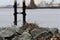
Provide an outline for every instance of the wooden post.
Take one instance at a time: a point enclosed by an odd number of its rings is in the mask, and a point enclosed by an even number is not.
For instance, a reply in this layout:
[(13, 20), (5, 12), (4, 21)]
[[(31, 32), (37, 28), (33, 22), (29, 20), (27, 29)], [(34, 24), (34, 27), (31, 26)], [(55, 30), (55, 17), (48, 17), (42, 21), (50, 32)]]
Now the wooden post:
[(26, 12), (25, 0), (23, 0), (23, 14), (22, 12), (23, 16), (23, 25), (25, 25), (26, 21), (26, 14), (25, 10)]
[(14, 25), (17, 25), (17, 0), (14, 0)]
[[(14, 0), (14, 25), (17, 25), (17, 13), (18, 15), (17, 10), (17, 0)], [(22, 11), (23, 17), (23, 25), (25, 25), (26, 21), (26, 11), (25, 0), (23, 0), (23, 13)]]

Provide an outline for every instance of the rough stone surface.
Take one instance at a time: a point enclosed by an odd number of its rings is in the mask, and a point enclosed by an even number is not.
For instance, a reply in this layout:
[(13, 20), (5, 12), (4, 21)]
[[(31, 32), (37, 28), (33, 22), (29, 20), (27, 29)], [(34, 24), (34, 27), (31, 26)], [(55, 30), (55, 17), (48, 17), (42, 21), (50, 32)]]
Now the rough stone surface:
[[(45, 37), (43, 38), (48, 38), (49, 37), (55, 33), (57, 37), (60, 37), (60, 34), (58, 29), (56, 28), (48, 29), (50, 28), (44, 28), (40, 27), (40, 28), (36, 25), (32, 23), (28, 23), (30, 24), (23, 25), (23, 26), (19, 28), (18, 26), (14, 25), (11, 26), (13, 27), (2, 28), (4, 29), (0, 30), (0, 40), (7, 40), (3, 38), (5, 37), (9, 37), (13, 35), (13, 34), (17, 34), (11, 39), (14, 40), (38, 40), (34, 38), (36, 38), (40, 36)], [(20, 33), (22, 35), (18, 35), (16, 32)]]
[(35, 38), (41, 34), (47, 32), (48, 32), (48, 30), (43, 28), (36, 28), (31, 31), (31, 36), (32, 34), (33, 38)]
[(14, 34), (14, 32), (9, 29), (5, 29), (1, 31), (0, 34), (1, 37), (8, 37)]
[(31, 40), (31, 35), (27, 32), (23, 32), (21, 36), (21, 40)]

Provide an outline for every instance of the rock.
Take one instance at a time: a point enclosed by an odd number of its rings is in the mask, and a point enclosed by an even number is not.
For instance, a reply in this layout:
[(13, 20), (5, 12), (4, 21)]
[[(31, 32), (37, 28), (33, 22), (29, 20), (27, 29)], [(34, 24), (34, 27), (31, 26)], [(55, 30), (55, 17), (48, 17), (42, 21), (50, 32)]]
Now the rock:
[(12, 40), (18, 40), (16, 35)]
[(13, 25), (12, 25), (11, 29), (15, 31), (16, 32), (20, 31), (19, 30), (19, 26)]
[(18, 29), (19, 30), (17, 26), (13, 25), (11, 27), (7, 27), (0, 31), (0, 37), (9, 37), (16, 33), (17, 31), (18, 33)]
[(0, 34), (1, 37), (8, 37), (14, 34), (15, 33), (11, 30), (9, 29), (5, 29), (1, 31)]
[(0, 40), (6, 40), (2, 37), (0, 37)]
[(23, 30), (29, 29), (29, 31), (33, 30), (34, 28), (38, 28), (38, 25), (34, 23), (26, 23), (25, 25), (21, 25), (23, 26), (19, 28), (19, 33), (21, 34), (25, 31)]
[(59, 29), (57, 28), (50, 28), (50, 31), (54, 34), (58, 34), (59, 33)]
[(20, 40), (21, 40), (21, 35), (19, 35), (17, 39)]
[(44, 33), (48, 33), (50, 31), (48, 29), (42, 28), (36, 28), (31, 31), (31, 35), (32, 35), (34, 39), (38, 37), (40, 35)]
[(22, 34), (24, 31), (25, 30), (21, 27), (20, 26), (19, 31), (18, 33)]
[(31, 34), (25, 31), (24, 31), (21, 36), (21, 40), (31, 40)]

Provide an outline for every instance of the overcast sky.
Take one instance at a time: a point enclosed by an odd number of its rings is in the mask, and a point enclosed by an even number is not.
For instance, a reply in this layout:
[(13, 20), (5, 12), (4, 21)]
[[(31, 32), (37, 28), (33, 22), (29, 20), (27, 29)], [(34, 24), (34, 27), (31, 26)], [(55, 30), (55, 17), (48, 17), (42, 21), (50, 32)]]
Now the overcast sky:
[[(7, 5), (12, 4), (13, 6), (13, 1), (15, 0), (0, 0), (0, 6), (5, 5)], [(17, 0), (18, 3), (22, 4), (22, 0)], [(26, 0), (26, 4), (29, 4), (30, 2), (30, 0)], [(50, 0), (43, 0), (44, 1), (48, 2), (48, 3), (52, 1)], [(56, 3), (60, 3), (60, 0), (55, 0)], [(38, 0), (37, 4), (41, 1), (43, 1), (41, 0)]]

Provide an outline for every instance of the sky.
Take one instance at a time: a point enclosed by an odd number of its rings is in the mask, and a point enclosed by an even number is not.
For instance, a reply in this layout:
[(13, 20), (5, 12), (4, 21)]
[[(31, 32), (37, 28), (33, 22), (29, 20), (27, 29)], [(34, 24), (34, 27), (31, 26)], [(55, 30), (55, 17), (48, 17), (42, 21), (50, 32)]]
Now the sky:
[[(0, 0), (0, 6), (1, 6), (10, 5), (8, 4), (13, 5), (14, 4), (14, 0)], [(42, 1), (45, 1), (49, 3), (50, 2), (52, 1), (50, 0), (39, 0), (35, 3), (38, 4)], [(22, 6), (22, 0), (17, 0), (17, 3), (20, 3)], [(26, 4), (29, 4), (30, 2), (30, 0), (26, 0)], [(60, 3), (60, 0), (55, 0), (55, 3)]]

